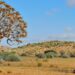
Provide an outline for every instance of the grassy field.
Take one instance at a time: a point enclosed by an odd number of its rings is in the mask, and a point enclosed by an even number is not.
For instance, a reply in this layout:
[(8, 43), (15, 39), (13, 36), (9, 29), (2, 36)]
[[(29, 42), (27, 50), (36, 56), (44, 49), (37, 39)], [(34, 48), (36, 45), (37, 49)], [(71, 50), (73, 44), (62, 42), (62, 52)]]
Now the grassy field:
[(24, 58), (22, 61), (18, 62), (6, 62), (0, 63), (0, 75), (9, 75), (7, 74), (14, 75), (61, 75), (59, 74), (64, 75), (74, 75), (75, 65), (75, 58), (71, 59), (73, 58), (69, 59), (56, 58), (52, 59), (39, 59), (27, 57), (28, 58)]

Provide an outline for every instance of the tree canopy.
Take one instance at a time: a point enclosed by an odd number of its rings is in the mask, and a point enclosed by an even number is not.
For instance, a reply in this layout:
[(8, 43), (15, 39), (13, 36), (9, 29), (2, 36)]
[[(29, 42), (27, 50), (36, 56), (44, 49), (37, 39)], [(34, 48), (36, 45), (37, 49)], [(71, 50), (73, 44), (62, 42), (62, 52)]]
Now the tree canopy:
[(7, 39), (7, 41), (8, 45), (10, 40), (10, 42), (14, 41), (20, 43), (23, 41), (19, 40), (19, 38), (22, 38), (27, 36), (26, 27), (27, 29), (26, 22), (25, 23), (20, 14), (20, 13), (13, 8), (12, 7), (1, 0), (0, 1), (0, 39), (3, 39), (5, 36)]

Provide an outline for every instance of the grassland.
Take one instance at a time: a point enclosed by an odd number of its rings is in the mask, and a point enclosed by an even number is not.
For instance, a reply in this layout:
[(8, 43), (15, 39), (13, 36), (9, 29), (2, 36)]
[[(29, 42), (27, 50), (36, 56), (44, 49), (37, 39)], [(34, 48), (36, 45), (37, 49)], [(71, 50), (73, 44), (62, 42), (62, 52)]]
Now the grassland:
[[(64, 75), (74, 75), (73, 70), (74, 72), (75, 66), (75, 59), (74, 58), (72, 59), (60, 59), (62, 58), (49, 59), (45, 60), (47, 59), (40, 59), (30, 58), (28, 57), (19, 62), (4, 62), (0, 64), (0, 75), (9, 75), (7, 74), (14, 75), (61, 75), (59, 74)], [(42, 65), (39, 65), (40, 64)]]
[[(52, 50), (56, 51), (59, 55), (60, 51), (69, 52), (73, 52), (74, 54), (75, 50), (75, 44), (74, 42), (70, 42), (62, 41), (63, 42), (59, 41), (52, 41), (48, 42), (50, 41), (41, 43), (28, 44), (25, 46), (12, 49), (10, 48), (0, 47), (0, 51), (3, 52), (9, 52), (9, 53), (11, 52), (16, 54), (20, 56), (21, 58), (21, 60), (19, 61), (5, 61), (1, 60), (3, 61), (0, 60), (0, 75), (75, 75), (75, 57), (71, 58), (73, 57), (65, 58), (58, 57), (52, 58), (38, 58), (34, 55), (37, 53), (45, 53), (43, 52), (48, 50)], [(23, 53), (23, 57), (22, 55)]]

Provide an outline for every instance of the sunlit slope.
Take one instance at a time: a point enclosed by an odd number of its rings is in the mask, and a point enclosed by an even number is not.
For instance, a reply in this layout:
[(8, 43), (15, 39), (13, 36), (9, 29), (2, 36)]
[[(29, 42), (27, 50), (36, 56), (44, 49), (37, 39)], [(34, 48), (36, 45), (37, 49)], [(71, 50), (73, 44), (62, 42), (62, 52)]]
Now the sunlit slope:
[(33, 53), (38, 52), (43, 52), (47, 50), (54, 50), (58, 52), (61, 51), (75, 51), (75, 42), (71, 42), (63, 41), (46, 41), (48, 42), (44, 42), (38, 43), (28, 44), (25, 46), (12, 49), (14, 51), (18, 51), (16, 52), (20, 53), (24, 52), (29, 51)]

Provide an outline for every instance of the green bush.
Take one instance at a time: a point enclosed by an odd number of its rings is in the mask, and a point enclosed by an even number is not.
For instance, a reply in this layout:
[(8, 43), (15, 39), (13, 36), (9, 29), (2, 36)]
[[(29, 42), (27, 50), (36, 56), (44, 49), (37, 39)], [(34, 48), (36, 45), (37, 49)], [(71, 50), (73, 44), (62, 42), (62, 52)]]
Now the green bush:
[(47, 59), (48, 58), (53, 58), (58, 56), (57, 52), (53, 50), (48, 50), (44, 52), (44, 53)]
[(10, 54), (12, 55), (8, 55), (5, 59), (7, 61), (20, 61), (20, 57), (18, 55)]
[(7, 52), (3, 52), (1, 53), (0, 54), (0, 60), (11, 61), (20, 61), (20, 57), (18, 55), (11, 53)]

